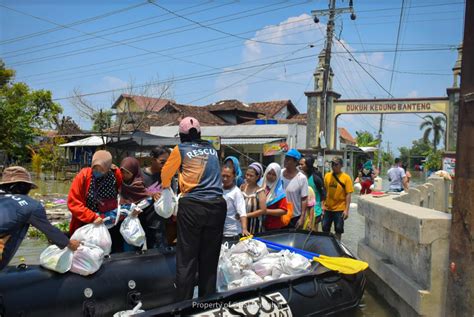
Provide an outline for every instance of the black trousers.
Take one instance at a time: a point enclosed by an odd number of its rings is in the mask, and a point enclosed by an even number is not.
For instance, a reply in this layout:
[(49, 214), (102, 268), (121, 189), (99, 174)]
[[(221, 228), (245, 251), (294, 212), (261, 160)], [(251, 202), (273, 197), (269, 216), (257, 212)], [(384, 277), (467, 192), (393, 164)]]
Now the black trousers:
[(223, 234), (223, 230), (227, 209), (226, 203), (224, 199), (220, 198), (213, 200), (198, 200), (184, 197), (179, 200), (177, 220), (176, 273), (177, 295), (177, 300), (191, 299), (193, 296), (194, 284), (196, 273), (198, 273), (199, 296), (203, 296), (215, 293), (216, 289), (217, 268)]

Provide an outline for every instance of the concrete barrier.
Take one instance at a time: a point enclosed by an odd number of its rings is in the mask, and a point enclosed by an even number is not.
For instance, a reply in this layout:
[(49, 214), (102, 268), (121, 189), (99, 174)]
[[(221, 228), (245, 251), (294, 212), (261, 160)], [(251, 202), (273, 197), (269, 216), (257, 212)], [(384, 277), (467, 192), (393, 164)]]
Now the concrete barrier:
[(358, 203), (358, 213), (365, 217), (365, 237), (358, 243), (358, 256), (369, 263), (369, 269), (368, 278), (371, 285), (399, 312), (400, 316), (446, 316), (445, 305), (448, 267), (449, 233), (451, 221), (451, 215), (445, 212), (441, 212), (423, 207), (434, 206), (440, 208), (445, 204), (444, 200), (438, 199), (442, 193), (435, 191), (442, 186), (436, 181), (429, 185), (414, 189), (410, 189), (409, 193), (394, 196), (376, 197), (369, 195), (361, 196)]

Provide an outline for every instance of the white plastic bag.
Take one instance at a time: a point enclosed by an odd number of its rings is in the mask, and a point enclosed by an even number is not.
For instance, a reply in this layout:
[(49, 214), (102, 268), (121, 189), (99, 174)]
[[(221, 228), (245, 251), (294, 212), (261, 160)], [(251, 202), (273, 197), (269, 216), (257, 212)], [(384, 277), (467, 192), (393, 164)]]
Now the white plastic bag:
[(72, 264), (70, 271), (81, 275), (85, 276), (93, 274), (99, 270), (103, 262), (104, 256), (104, 250), (97, 246), (89, 243), (85, 243), (80, 245), (73, 255)]
[(160, 216), (166, 219), (171, 217), (171, 216), (177, 212), (177, 207), (178, 199), (176, 195), (174, 193), (171, 188), (166, 188), (161, 192), (161, 196), (160, 197), (154, 204), (155, 212)]
[(301, 255), (285, 250), (283, 253), (283, 257), (281, 261), (281, 269), (282, 273), (289, 275), (293, 275), (305, 273), (309, 271), (311, 266), (311, 261)]
[(40, 256), (40, 262), (41, 266), (47, 269), (60, 273), (64, 273), (70, 270), (72, 264), (73, 254), (72, 250), (67, 247), (61, 249), (55, 245), (51, 245), (42, 252)]
[(253, 262), (253, 260), (251, 256), (247, 253), (240, 253), (238, 254), (231, 254), (230, 256), (230, 260), (233, 264), (235, 266), (242, 270), (250, 268), (250, 267)]
[(110, 234), (108, 230), (104, 224), (88, 224), (81, 227), (75, 231), (71, 237), (71, 239), (78, 240), (82, 242), (86, 242), (98, 246), (104, 250), (104, 254), (106, 255), (110, 254), (111, 250), (112, 242)]
[(248, 239), (239, 242), (233, 246), (230, 250), (232, 254), (239, 253), (247, 253), (251, 256), (254, 261), (257, 261), (265, 256), (269, 253), (267, 248), (265, 244), (264, 243), (257, 240), (252, 239)]
[(254, 272), (250, 270), (244, 270), (241, 279), (233, 281), (234, 282), (229, 283), (228, 288), (229, 290), (234, 289), (240, 287), (248, 286), (263, 282), (263, 279)]
[(258, 275), (263, 278), (269, 276), (271, 276), (274, 269), (280, 267), (280, 263), (283, 257), (284, 256), (280, 253), (270, 253), (256, 262), (252, 264), (252, 270)]
[(133, 316), (137, 314), (145, 312), (144, 310), (140, 309), (142, 307), (142, 303), (141, 301), (131, 310), (121, 311), (114, 314), (113, 317), (128, 317)]
[(135, 216), (130, 215), (125, 218), (120, 227), (120, 231), (125, 241), (129, 244), (137, 247), (141, 247), (145, 242), (146, 237), (145, 236), (145, 232), (141, 225), (140, 220)]

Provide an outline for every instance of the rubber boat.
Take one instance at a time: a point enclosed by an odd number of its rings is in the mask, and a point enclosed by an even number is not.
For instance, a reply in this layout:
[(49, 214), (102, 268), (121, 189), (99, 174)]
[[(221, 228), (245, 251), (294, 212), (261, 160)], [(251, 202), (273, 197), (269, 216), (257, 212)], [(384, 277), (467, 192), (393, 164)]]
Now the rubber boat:
[[(363, 294), (366, 281), (364, 272), (348, 275), (337, 273), (314, 262), (311, 272), (239, 288), (205, 297), (186, 301), (175, 302), (175, 249), (171, 247), (161, 250), (149, 250), (143, 253), (130, 252), (112, 255), (106, 259), (100, 270), (93, 275), (85, 277), (72, 273), (60, 274), (46, 270), (36, 265), (28, 266), (8, 267), (0, 273), (0, 316), (110, 316), (119, 311), (130, 310), (141, 301), (144, 312), (140, 316), (196, 315), (201, 316), (286, 316), (329, 315), (357, 307)], [(297, 248), (330, 256), (355, 258), (350, 252), (331, 235), (323, 233), (310, 233), (300, 230), (280, 230), (257, 235), (266, 240)], [(238, 243), (237, 239), (231, 243)]]

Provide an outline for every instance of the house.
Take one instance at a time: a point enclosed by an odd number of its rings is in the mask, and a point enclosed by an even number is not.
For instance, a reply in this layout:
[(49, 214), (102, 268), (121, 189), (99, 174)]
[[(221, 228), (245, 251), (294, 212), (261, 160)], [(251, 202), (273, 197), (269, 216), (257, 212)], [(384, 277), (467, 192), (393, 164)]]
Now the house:
[[(116, 112), (118, 125), (110, 129), (110, 132), (116, 132), (120, 129), (123, 132), (129, 132), (139, 130), (148, 132), (151, 126), (177, 125), (182, 118), (187, 116), (191, 116), (195, 117), (204, 125), (254, 124), (257, 119), (270, 119), (287, 120), (299, 114), (298, 110), (290, 100), (281, 100), (251, 103), (247, 104), (235, 99), (227, 100), (222, 100), (215, 103), (203, 106), (177, 104), (174, 100), (146, 97), (126, 94), (122, 94), (115, 102), (112, 107)], [(303, 123), (304, 120), (298, 120), (294, 122)]]

